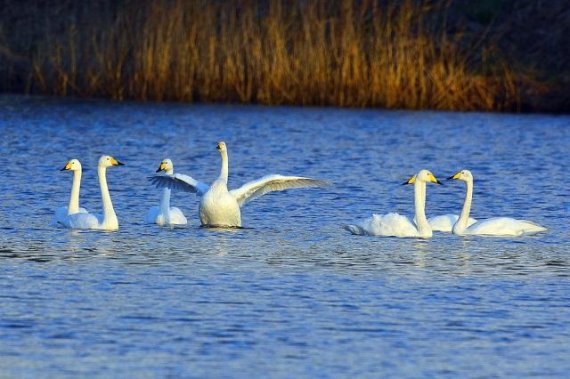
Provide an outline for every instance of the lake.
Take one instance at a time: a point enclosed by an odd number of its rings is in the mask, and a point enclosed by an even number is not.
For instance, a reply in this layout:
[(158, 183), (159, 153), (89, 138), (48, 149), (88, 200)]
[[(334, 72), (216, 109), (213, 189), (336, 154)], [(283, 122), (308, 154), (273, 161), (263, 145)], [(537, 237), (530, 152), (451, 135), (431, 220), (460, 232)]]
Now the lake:
[[(0, 163), (3, 172), (0, 211), (0, 377), (19, 378), (131, 377), (136, 378), (270, 377), (274, 378), (485, 377), (565, 377), (570, 369), (570, 190), (566, 180), (570, 166), (570, 116), (364, 110), (254, 106), (121, 103), (2, 95), (0, 99)], [(201, 229), (197, 213), (198, 201), (193, 194), (174, 192), (171, 203), (183, 210), (190, 224), (174, 228), (143, 224), (145, 212), (159, 201), (160, 192), (147, 182), (163, 158), (172, 158), (175, 170), (209, 183), (219, 175), (220, 158), (215, 144), (221, 139), (227, 142), (230, 162), (230, 189), (270, 173), (307, 176), (331, 181), (331, 186), (269, 194), (246, 205), (242, 211), (243, 229)], [(473, 217), (506, 216), (531, 220), (548, 227), (548, 233), (514, 238), (462, 237), (436, 232), (431, 240), (354, 236), (342, 228), (377, 213), (397, 212), (413, 217), (413, 188), (400, 184), (423, 167), (431, 170), (445, 185), (427, 187), (427, 216), (460, 212), (464, 194), (464, 183), (442, 180), (461, 169), (471, 169), (475, 178)], [(84, 168), (80, 205), (92, 211), (102, 211), (95, 166), (100, 155), (109, 153), (127, 165), (108, 169), (107, 177), (121, 229), (117, 232), (71, 231), (51, 224), (55, 208), (67, 205), (72, 174), (59, 171), (69, 158), (80, 158)]]

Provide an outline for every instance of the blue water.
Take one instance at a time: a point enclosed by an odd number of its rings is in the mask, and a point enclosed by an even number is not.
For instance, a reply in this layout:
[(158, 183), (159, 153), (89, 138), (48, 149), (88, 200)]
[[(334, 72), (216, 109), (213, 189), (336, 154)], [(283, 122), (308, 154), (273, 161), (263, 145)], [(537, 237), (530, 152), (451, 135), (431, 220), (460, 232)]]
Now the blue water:
[[(202, 105), (118, 103), (0, 96), (0, 164), (2, 168), (0, 216), (0, 378), (53, 378), (276, 377), (369, 378), (390, 377), (565, 377), (570, 370), (570, 190), (567, 184), (570, 146), (570, 116), (559, 116)], [(375, 213), (395, 211), (413, 216), (413, 188), (399, 184), (421, 168), (429, 168), (440, 180), (466, 167), (475, 174), (474, 217), (508, 216), (532, 220), (550, 228), (546, 234), (519, 238), (460, 237), (436, 232), (431, 240), (351, 236), (342, 225), (357, 222)], [(230, 157), (230, 188), (270, 173), (301, 175), (330, 180), (332, 185), (323, 189), (294, 190), (268, 195), (244, 206), (242, 230), (200, 229), (195, 195), (174, 192), (172, 205), (182, 208), (189, 220), (188, 227), (162, 228), (142, 223), (146, 209), (158, 203), (159, 193), (146, 182), (163, 158), (172, 158), (176, 170), (207, 182), (216, 178), (220, 169), (216, 141), (226, 140)], [(71, 231), (50, 225), (54, 209), (67, 203), (71, 182), (71, 173), (58, 171), (69, 158), (79, 158), (88, 170), (83, 176), (81, 205), (94, 212), (101, 209), (95, 166), (102, 153), (115, 156), (127, 165), (108, 169), (108, 180), (121, 227), (118, 232)], [(464, 192), (462, 183), (446, 182), (444, 186), (428, 186), (427, 216), (460, 211)]]

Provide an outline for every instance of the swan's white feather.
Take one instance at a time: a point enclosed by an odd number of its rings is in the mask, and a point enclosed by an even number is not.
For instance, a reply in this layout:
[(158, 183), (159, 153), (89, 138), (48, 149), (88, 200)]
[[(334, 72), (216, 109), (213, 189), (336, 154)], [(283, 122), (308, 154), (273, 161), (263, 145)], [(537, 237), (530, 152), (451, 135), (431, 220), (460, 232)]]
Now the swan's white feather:
[(154, 206), (150, 208), (145, 217), (145, 223), (156, 224), (161, 226), (168, 225), (187, 225), (187, 220), (183, 213), (179, 208), (175, 207), (170, 207), (169, 215), (164, 215), (160, 210), (160, 206)]
[(396, 237), (408, 237), (431, 238), (433, 233), (431, 226), (425, 216), (426, 190), (426, 183), (433, 183), (441, 184), (429, 170), (422, 169), (403, 184), (414, 184), (415, 215), (419, 222), (413, 222), (408, 218), (397, 213), (389, 213), (384, 215), (374, 214), (370, 218), (366, 219), (358, 225), (346, 225), (345, 229), (356, 235), (391, 236)]
[(525, 220), (521, 220), (505, 217), (496, 217), (477, 222), (466, 229), (462, 234), (471, 235), (505, 236), (520, 236), (524, 234), (532, 234), (546, 231), (547, 229), (533, 222)]
[(241, 227), (241, 206), (254, 199), (272, 191), (279, 191), (291, 188), (316, 187), (328, 184), (324, 181), (295, 176), (269, 175), (257, 180), (249, 182), (237, 189), (229, 191), (227, 186), (229, 173), (229, 163), (227, 147), (224, 141), (220, 141), (216, 147), (221, 156), (220, 176), (209, 186), (198, 181), (187, 175), (177, 174), (156, 175), (148, 178), (157, 188), (167, 188), (196, 193), (201, 196), (199, 207), (199, 213), (200, 221), (203, 226), (230, 227)]
[[(67, 206), (64, 206), (57, 208), (55, 213), (54, 220), (54, 224), (60, 224), (69, 227), (69, 221), (68, 208)], [(78, 212), (75, 213), (88, 213), (88, 211), (84, 208), (80, 207)]]
[(285, 176), (277, 174), (272, 174), (250, 182), (246, 183), (239, 188), (229, 191), (231, 195), (235, 198), (239, 205), (241, 206), (253, 200), (270, 192), (279, 191), (294, 188), (321, 187), (328, 184), (326, 181), (296, 176)]
[[(459, 215), (451, 214), (444, 214), (446, 215), (441, 215), (433, 217), (428, 219), (428, 221), (433, 231), (446, 232), (452, 232), (453, 226), (458, 219), (459, 219)], [(470, 217), (468, 220), (468, 226), (474, 224), (477, 220)]]
[(148, 178), (151, 182), (154, 185), (158, 188), (169, 188), (175, 190), (188, 192), (195, 193), (200, 196), (201, 196), (208, 191), (209, 187), (207, 184), (198, 181), (188, 175), (177, 173), (173, 174), (155, 175)]
[(88, 229), (114, 231), (119, 229), (119, 223), (113, 207), (106, 178), (106, 171), (108, 167), (124, 165), (112, 157), (107, 155), (104, 155), (100, 157), (98, 164), (98, 173), (99, 185), (102, 196), (103, 211), (103, 215), (87, 213), (75, 213), (69, 216), (69, 222), (66, 226), (73, 229)]
[(102, 230), (106, 229), (103, 224), (104, 218), (101, 214), (85, 213), (76, 213), (69, 216), (69, 222), (68, 227), (74, 229), (85, 229)]
[[(150, 223), (157, 224), (161, 226), (168, 225), (187, 225), (187, 220), (182, 211), (178, 208), (174, 207), (170, 207), (171, 189), (163, 187), (159, 206), (155, 206), (150, 208), (145, 218), (145, 223)], [(164, 172), (169, 178), (176, 178), (174, 184), (175, 185), (182, 186), (186, 188), (189, 182), (192, 191), (201, 192), (204, 190), (204, 185), (198, 182), (189, 176), (181, 174), (174, 175), (174, 166), (171, 159), (165, 158), (161, 162), (156, 172)]]
[(366, 219), (359, 225), (349, 225), (345, 226), (345, 229), (356, 235), (384, 236), (403, 237), (418, 237), (419, 233), (417, 227), (408, 218), (397, 213), (390, 213), (383, 215), (373, 214), (371, 218)]
[(533, 222), (525, 220), (519, 220), (507, 217), (497, 217), (484, 220), (478, 221), (471, 225), (465, 225), (462, 221), (469, 216), (472, 204), (473, 188), (474, 178), (470, 170), (461, 170), (449, 178), (466, 182), (466, 194), (462, 211), (461, 216), (453, 227), (453, 233), (460, 235), (475, 235), (498, 236), (520, 236), (526, 234), (532, 234), (546, 231), (547, 229)]

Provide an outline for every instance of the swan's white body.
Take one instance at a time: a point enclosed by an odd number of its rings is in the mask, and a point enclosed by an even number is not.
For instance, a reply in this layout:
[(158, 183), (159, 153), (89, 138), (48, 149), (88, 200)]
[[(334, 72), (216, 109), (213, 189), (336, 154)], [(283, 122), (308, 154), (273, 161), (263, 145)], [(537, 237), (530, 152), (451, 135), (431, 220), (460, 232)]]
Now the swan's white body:
[(359, 225), (348, 225), (344, 228), (352, 233), (358, 235), (388, 236), (399, 237), (408, 237), (431, 238), (433, 233), (425, 214), (426, 192), (426, 185), (428, 182), (441, 184), (429, 170), (422, 170), (403, 184), (414, 184), (415, 212), (415, 219), (416, 223), (412, 222), (408, 218), (397, 213), (390, 213), (383, 215), (373, 214), (372, 217), (365, 220)]
[(54, 222), (68, 227), (70, 220), (70, 215), (77, 213), (87, 213), (86, 209), (79, 207), (79, 199), (80, 187), (82, 172), (82, 167), (78, 159), (72, 159), (59, 171), (73, 171), (73, 176), (72, 187), (68, 206), (64, 206), (57, 208), (55, 213)]
[[(145, 217), (145, 222), (148, 223), (157, 224), (162, 226), (167, 225), (187, 225), (187, 220), (183, 213), (178, 207), (170, 207), (171, 188), (163, 188), (161, 195), (160, 205), (151, 207)], [(161, 163), (156, 173), (163, 171), (168, 175), (174, 175), (173, 162), (169, 159), (164, 159)]]
[(468, 221), (471, 208), (473, 192), (473, 176), (469, 170), (462, 170), (448, 179), (463, 180), (466, 184), (466, 195), (461, 215), (453, 227), (453, 233), (459, 235), (476, 235), (499, 236), (519, 236), (525, 234), (532, 234), (548, 230), (547, 229), (533, 222), (525, 220), (520, 220), (504, 217), (497, 217), (479, 221), (469, 226)]
[(295, 176), (269, 175), (255, 181), (248, 182), (239, 188), (229, 191), (227, 187), (229, 166), (227, 149), (225, 142), (219, 142), (217, 147), (221, 154), (222, 163), (219, 177), (209, 186), (186, 175), (177, 174), (169, 175), (158, 175), (150, 178), (151, 182), (160, 188), (180, 189), (189, 192), (197, 193), (201, 198), (199, 209), (200, 222), (203, 226), (226, 227), (242, 227), (240, 207), (248, 202), (269, 192), (278, 191), (293, 188), (314, 187), (326, 185), (324, 181)]
[[(441, 215), (429, 218), (428, 221), (433, 231), (446, 232), (452, 232), (453, 227), (459, 218), (459, 215), (451, 214), (444, 214), (446, 215)], [(468, 220), (468, 226), (475, 224), (476, 220), (470, 217)]]
[(117, 217), (113, 207), (106, 179), (106, 169), (113, 166), (122, 165), (124, 163), (118, 162), (115, 158), (103, 155), (99, 160), (98, 167), (98, 176), (102, 199), (103, 209), (103, 215), (87, 213), (76, 213), (69, 216), (70, 219), (68, 227), (74, 229), (88, 229), (112, 231), (118, 230), (119, 226)]

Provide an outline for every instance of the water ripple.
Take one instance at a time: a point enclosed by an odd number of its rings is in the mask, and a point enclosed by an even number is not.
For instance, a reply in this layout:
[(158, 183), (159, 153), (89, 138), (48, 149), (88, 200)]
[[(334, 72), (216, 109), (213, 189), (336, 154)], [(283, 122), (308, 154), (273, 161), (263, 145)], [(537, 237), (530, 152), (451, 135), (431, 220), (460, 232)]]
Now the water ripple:
[[(568, 116), (357, 110), (166, 104), (159, 105), (1, 96), (0, 164), (5, 167), (0, 215), (0, 278), (2, 310), (0, 317), (0, 372), (7, 377), (401, 377), (563, 377), (570, 369), (570, 280), (570, 232), (567, 226), (570, 189), (560, 183), (569, 166), (570, 133)], [(547, 234), (521, 238), (464, 238), (438, 233), (429, 241), (350, 236), (341, 226), (378, 213), (393, 211), (412, 215), (412, 191), (398, 183), (424, 166), (443, 178), (465, 167), (476, 173), (474, 217), (507, 216), (530, 219), (549, 227)], [(215, 143), (222, 138), (230, 145), (231, 187), (272, 172), (306, 175), (331, 180), (330, 188), (268, 195), (247, 205), (243, 211), (244, 229), (218, 230), (199, 227), (195, 196), (175, 193), (171, 202), (183, 210), (191, 223), (184, 228), (162, 228), (142, 223), (146, 210), (158, 202), (158, 192), (145, 181), (162, 158), (171, 157), (179, 171), (210, 182), (219, 171)], [(57, 169), (70, 157), (79, 157), (86, 168), (80, 200), (89, 210), (101, 210), (94, 166), (101, 153), (115, 154), (128, 165), (110, 172), (108, 179), (122, 229), (117, 233), (65, 230), (50, 225), (54, 209), (66, 204), (71, 178)], [(459, 213), (464, 187), (448, 185), (428, 191), (428, 214)]]

